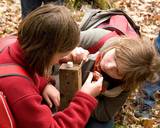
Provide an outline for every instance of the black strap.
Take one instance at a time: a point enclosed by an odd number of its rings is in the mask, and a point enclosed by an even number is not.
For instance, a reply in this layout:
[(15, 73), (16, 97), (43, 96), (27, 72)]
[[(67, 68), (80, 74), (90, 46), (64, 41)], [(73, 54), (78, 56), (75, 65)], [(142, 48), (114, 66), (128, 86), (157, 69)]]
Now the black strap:
[(31, 79), (30, 78), (28, 74), (23, 67), (17, 64), (7, 63), (9, 64), (0, 64), (0, 78), (7, 77), (15, 76), (19, 76), (27, 79)]

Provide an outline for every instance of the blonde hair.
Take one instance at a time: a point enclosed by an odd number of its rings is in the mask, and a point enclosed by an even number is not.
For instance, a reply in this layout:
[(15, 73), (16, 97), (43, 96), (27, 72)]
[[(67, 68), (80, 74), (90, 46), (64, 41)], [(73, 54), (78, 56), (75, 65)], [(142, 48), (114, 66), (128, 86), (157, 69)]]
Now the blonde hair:
[(140, 85), (144, 82), (148, 80), (152, 81), (156, 79), (157, 79), (158, 74), (157, 76), (158, 69), (160, 68), (160, 60), (154, 47), (152, 43), (148, 42), (144, 42), (140, 39), (136, 39), (124, 37), (114, 41), (116, 42), (108, 49), (112, 48), (116, 48), (116, 60), (118, 67), (119, 70), (123, 77), (124, 84), (122, 86), (123, 89), (126, 90), (132, 90), (136, 88), (136, 87)]

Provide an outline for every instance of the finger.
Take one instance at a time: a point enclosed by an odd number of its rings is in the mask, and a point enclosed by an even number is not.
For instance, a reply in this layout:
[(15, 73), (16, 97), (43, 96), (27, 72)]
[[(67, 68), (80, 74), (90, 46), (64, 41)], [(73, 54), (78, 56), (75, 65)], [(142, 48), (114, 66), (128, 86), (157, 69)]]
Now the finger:
[(104, 82), (103, 81), (103, 77), (100, 77), (97, 82), (100, 83)]
[(93, 78), (93, 74), (94, 73), (90, 72), (86, 81), (84, 82), (87, 83), (91, 83), (91, 82)]
[(58, 99), (60, 105), (60, 94), (59, 92)]
[(82, 59), (80, 55), (78, 54), (72, 54), (73, 61), (76, 63), (80, 63)]
[(52, 103), (48, 96), (44, 96), (45, 99), (50, 108), (52, 108)]
[(102, 85), (103, 81), (103, 77), (101, 77), (94, 83), (97, 85)]
[(64, 57), (61, 59), (59, 61), (60, 64), (63, 63), (70, 61), (72, 59), (68, 56), (67, 56), (65, 57)]
[(81, 50), (79, 51), (81, 51), (79, 56), (81, 56), (80, 60), (81, 58), (80, 62), (82, 59), (85, 63), (86, 62), (88, 61), (88, 57), (89, 53), (88, 50), (85, 50), (81, 48)]
[(60, 99), (59, 101), (58, 97), (55, 98), (51, 100), (54, 102), (54, 103), (57, 108), (60, 104)]
[(100, 52), (99, 51), (94, 54), (96, 57)]
[(88, 60), (88, 54), (83, 53), (81, 61), (82, 60), (85, 62), (89, 61)]
[(88, 55), (84, 57), (83, 56), (83, 61), (86, 62), (88, 61)]
[(82, 57), (78, 57), (77, 55), (77, 58), (76, 63), (80, 64), (83, 59)]
[(76, 61), (76, 54), (72, 53), (74, 54), (71, 54), (72, 59), (75, 63)]
[(58, 96), (57, 94), (57, 106), (60, 106), (60, 92)]
[(50, 97), (52, 101), (55, 105), (56, 106), (58, 107), (60, 104), (60, 93), (57, 93), (56, 96), (53, 96), (53, 95)]

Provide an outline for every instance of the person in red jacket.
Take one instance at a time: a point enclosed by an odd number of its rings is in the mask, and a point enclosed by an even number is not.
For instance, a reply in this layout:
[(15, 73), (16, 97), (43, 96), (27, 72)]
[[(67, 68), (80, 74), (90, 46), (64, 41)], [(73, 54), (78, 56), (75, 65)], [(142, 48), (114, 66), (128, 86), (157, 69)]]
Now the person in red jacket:
[[(54, 64), (58, 63), (60, 59), (72, 52), (73, 49), (78, 45), (80, 33), (77, 25), (71, 16), (68, 10), (63, 6), (56, 6), (49, 4), (43, 6), (38, 8), (29, 14), (20, 24), (18, 28), (18, 35), (16, 40), (8, 47), (3, 50), (0, 55), (0, 65), (8, 64), (12, 64), (19, 65), (24, 68), (29, 77), (12, 76), (4, 77), (0, 79), (0, 90), (5, 94), (9, 106), (16, 122), (16, 127), (19, 128), (84, 128), (90, 116), (92, 111), (96, 108), (97, 104), (97, 100), (94, 98), (101, 92), (102, 86), (103, 76), (96, 81), (92, 81), (93, 73), (90, 74), (80, 90), (77, 92), (69, 105), (65, 110), (57, 112), (53, 116), (50, 109), (47, 105), (43, 104), (41, 95), (44, 89), (48, 83), (52, 83), (49, 78), (50, 74), (51, 68)], [(77, 61), (78, 60), (83, 59), (84, 55), (83, 53), (80, 57), (79, 55)], [(57, 90), (53, 87), (56, 93)], [(75, 55), (74, 58), (77, 58)]]

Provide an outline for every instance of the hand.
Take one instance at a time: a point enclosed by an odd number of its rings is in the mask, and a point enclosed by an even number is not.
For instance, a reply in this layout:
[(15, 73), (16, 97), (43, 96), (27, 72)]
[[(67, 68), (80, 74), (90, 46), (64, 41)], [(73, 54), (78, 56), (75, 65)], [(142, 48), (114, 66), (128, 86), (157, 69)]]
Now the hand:
[(93, 74), (93, 80), (96, 81), (101, 77), (103, 76), (99, 73), (100, 72), (94, 71)]
[(45, 99), (49, 106), (52, 107), (53, 106), (52, 101), (54, 103), (57, 108), (60, 104), (60, 92), (51, 84), (49, 84), (47, 85), (46, 86), (44, 89), (42, 94), (44, 99)]
[(93, 77), (93, 73), (90, 73), (87, 79), (84, 84), (80, 90), (81, 91), (95, 97), (100, 94), (100, 93), (102, 89), (102, 87), (103, 77), (101, 77), (96, 81), (92, 81)]
[(80, 63), (82, 60), (86, 62), (89, 54), (89, 51), (84, 49), (80, 47), (76, 47), (71, 53), (60, 60), (61, 64), (63, 62), (73, 61), (75, 63)]

